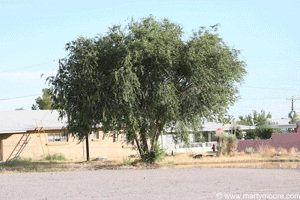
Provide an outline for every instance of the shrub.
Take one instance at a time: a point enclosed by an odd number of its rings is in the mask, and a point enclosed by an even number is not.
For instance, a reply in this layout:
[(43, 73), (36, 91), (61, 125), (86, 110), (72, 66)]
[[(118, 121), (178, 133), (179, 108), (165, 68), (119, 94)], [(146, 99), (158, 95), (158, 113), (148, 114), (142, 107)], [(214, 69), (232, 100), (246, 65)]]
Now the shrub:
[(263, 157), (273, 157), (277, 155), (277, 152), (275, 148), (268, 145), (261, 145), (263, 146), (259, 146), (258, 151), (261, 155)]
[(228, 134), (227, 139), (226, 143), (227, 141), (226, 147), (227, 145), (227, 149), (226, 149), (228, 154), (230, 155), (232, 152), (236, 150), (237, 146), (237, 138), (233, 135), (229, 135)]
[(219, 144), (218, 146), (217, 144), (217, 156), (225, 155), (226, 153), (226, 149), (223, 144)]
[(293, 147), (289, 149), (289, 155), (292, 156), (297, 156), (297, 150), (298, 152), (297, 148)]
[(159, 144), (157, 142), (155, 145), (154, 151), (151, 151), (147, 154), (142, 154), (141, 156), (143, 160), (149, 163), (159, 162), (166, 156), (166, 152), (165, 149), (161, 149)]
[(278, 155), (283, 156), (288, 156), (289, 154), (287, 150), (287, 149), (280, 147), (277, 149)]
[(51, 154), (53, 155), (49, 155), (45, 157), (46, 158), (42, 160), (55, 161), (53, 160), (60, 161), (66, 161), (67, 160), (64, 156), (63, 154)]
[(217, 155), (226, 154), (230, 155), (236, 150), (237, 146), (237, 140), (236, 136), (232, 135), (227, 135), (224, 134), (216, 136), (218, 142), (217, 149)]
[(249, 147), (245, 149), (245, 153), (249, 154), (254, 153), (254, 151), (253, 147)]

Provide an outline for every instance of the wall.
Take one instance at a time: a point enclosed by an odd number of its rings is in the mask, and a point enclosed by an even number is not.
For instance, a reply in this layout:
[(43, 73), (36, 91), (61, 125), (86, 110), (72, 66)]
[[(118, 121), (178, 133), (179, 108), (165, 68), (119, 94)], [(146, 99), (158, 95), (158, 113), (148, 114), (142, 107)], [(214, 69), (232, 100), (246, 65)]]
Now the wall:
[(298, 133), (293, 133), (279, 134), (273, 133), (272, 135), (272, 139), (264, 140), (240, 140), (238, 143), (237, 151), (243, 151), (247, 148), (251, 147), (256, 150), (257, 150), (259, 146), (265, 145), (269, 145), (276, 148), (283, 147), (281, 148), (289, 149), (293, 147), (295, 147), (300, 150), (300, 134)]
[(2, 139), (0, 135), (0, 161), (4, 160), (2, 158), (3, 150)]
[[(132, 150), (132, 147), (127, 145), (123, 143), (122, 138), (118, 138), (117, 142), (113, 142), (113, 138), (109, 138), (105, 137), (103, 140), (103, 132), (99, 130), (99, 139), (92, 139), (93, 135), (90, 135), (89, 140), (90, 158), (103, 157), (110, 159), (118, 158), (127, 156), (138, 153)], [(86, 158), (86, 150), (85, 139), (82, 143), (77, 139), (71, 136), (68, 137), (68, 142), (49, 142), (48, 145), (50, 154), (61, 153), (68, 159), (82, 159)], [(27, 145), (21, 153), (20, 157), (25, 158), (31, 158), (35, 160), (40, 159), (44, 157), (42, 146), (43, 144), (46, 156), (48, 152), (44, 137), (42, 134), (42, 145), (40, 139), (40, 134), (34, 131), (29, 133), (31, 138)], [(6, 134), (7, 138), (2, 140), (3, 146), (3, 160), (6, 160), (9, 156), (20, 139), (23, 134)], [(49, 130), (45, 133), (64, 133), (60, 130)]]

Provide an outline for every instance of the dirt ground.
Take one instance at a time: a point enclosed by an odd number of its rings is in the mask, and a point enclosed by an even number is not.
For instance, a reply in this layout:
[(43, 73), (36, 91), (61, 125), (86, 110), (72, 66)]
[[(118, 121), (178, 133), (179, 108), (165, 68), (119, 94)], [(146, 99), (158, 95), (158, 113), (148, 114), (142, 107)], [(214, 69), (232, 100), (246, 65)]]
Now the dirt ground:
[[(52, 199), (173, 199), (226, 199), (226, 195), (237, 194), (259, 194), (276, 195), (280, 194), (285, 195), (294, 195), (298, 194), (300, 199), (300, 169), (259, 169), (237, 168), (192, 168), (190, 169), (161, 169), (139, 170), (109, 170), (87, 171), (59, 172), (32, 173), (10, 174), (0, 174), (0, 199), (41, 199), (39, 200)], [(274, 195), (271, 199), (276, 199)], [(251, 199), (259, 199), (258, 197)]]

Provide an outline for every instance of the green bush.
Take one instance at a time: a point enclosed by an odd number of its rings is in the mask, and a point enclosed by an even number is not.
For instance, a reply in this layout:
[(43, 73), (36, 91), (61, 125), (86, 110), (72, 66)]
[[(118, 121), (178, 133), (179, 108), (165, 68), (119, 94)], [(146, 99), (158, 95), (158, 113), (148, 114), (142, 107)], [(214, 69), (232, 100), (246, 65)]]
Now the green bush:
[(141, 154), (142, 159), (147, 162), (152, 164), (152, 163), (156, 162), (160, 162), (166, 155), (166, 153), (165, 149), (161, 149), (159, 143), (155, 144), (155, 146), (154, 151), (151, 151), (147, 154)]
[(52, 161), (56, 160), (57, 161), (66, 161), (67, 160), (64, 156), (63, 154), (54, 154), (46, 156), (43, 160)]

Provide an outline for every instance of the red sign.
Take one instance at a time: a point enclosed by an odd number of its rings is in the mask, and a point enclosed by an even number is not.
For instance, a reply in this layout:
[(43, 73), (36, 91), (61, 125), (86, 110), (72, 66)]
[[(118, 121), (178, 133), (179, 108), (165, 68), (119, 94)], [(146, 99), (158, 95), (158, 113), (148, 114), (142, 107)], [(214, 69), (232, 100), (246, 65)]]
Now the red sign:
[(217, 135), (222, 134), (223, 130), (222, 128), (218, 128), (216, 131), (216, 133)]

